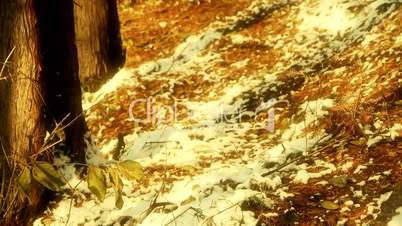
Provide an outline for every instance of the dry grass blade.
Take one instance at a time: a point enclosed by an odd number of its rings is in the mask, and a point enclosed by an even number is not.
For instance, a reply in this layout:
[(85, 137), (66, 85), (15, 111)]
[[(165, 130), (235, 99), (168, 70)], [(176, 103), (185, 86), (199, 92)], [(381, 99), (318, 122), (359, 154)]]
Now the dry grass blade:
[(200, 217), (202, 219), (204, 219), (206, 217), (202, 212), (201, 210), (193, 207), (189, 207), (183, 211), (176, 216), (174, 218), (164, 225), (165, 226), (166, 226), (174, 222), (183, 215), (187, 212), (191, 210), (195, 212), (195, 216)]
[(9, 54), (6, 58), (0, 71), (0, 80), (5, 80), (8, 78), (4, 77), (3, 78), (3, 73), (8, 62), (12, 55), (15, 50), (15, 47), (13, 47)]
[(208, 226), (208, 222), (213, 221), (213, 219), (214, 217), (227, 211), (228, 211), (228, 210), (240, 205), (240, 202), (236, 202), (238, 203), (235, 203), (229, 206), (222, 210), (221, 210), (215, 214), (206, 218), (202, 223), (201, 225), (207, 224)]
[[(16, 169), (15, 167), (11, 167), (7, 154), (4, 148), (3, 144), (0, 139), (1, 149), (5, 159), (1, 159), (1, 168), (2, 172), (1, 183), (0, 203), (1, 207), (0, 208), (0, 212), (3, 216), (7, 216), (7, 215), (9, 211), (16, 199), (18, 193), (13, 193), (12, 190), (16, 188), (13, 186), (13, 182), (16, 178), (15, 173), (16, 175)], [(9, 170), (12, 169), (10, 178), (9, 178), (7, 182), (7, 171)], [(6, 165), (3, 165), (3, 161), (5, 161)], [(8, 184), (6, 189), (5, 187), (8, 181)], [(13, 194), (15, 195), (11, 198), (12, 193)]]

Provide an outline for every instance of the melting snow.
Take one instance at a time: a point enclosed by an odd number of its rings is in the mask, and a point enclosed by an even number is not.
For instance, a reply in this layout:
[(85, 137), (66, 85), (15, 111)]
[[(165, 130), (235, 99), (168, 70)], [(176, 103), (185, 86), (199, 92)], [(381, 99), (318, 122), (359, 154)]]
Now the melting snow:
[[(229, 122), (219, 120), (222, 115), (231, 115), (242, 109), (241, 95), (260, 86), (269, 87), (280, 84), (275, 75), (294, 65), (303, 66), (306, 72), (311, 71), (311, 66), (321, 62), (324, 55), (331, 55), (367, 31), (368, 27), (388, 15), (391, 9), (381, 15), (377, 13), (378, 6), (392, 1), (379, 0), (371, 2), (358, 13), (352, 13), (349, 7), (359, 5), (358, 1), (335, 1), (304, 1), (300, 6), (297, 17), (300, 22), (295, 39), (288, 44), (281, 40), (275, 43), (274, 50), (282, 49), (286, 52), (272, 70), (261, 74), (252, 80), (245, 75), (235, 82), (229, 84), (219, 92), (210, 93), (203, 101), (185, 100), (183, 104), (189, 109), (190, 117), (179, 122), (146, 131), (135, 129), (125, 137), (126, 147), (121, 159), (135, 159), (145, 168), (157, 165), (189, 168), (200, 171), (193, 175), (186, 175), (171, 182), (169, 191), (159, 194), (161, 187), (164, 183), (163, 178), (154, 179), (149, 186), (124, 181), (123, 197), (125, 204), (121, 210), (115, 208), (114, 194), (110, 189), (104, 202), (100, 204), (92, 195), (90, 199), (84, 195), (89, 193), (85, 183), (80, 180), (71, 164), (67, 164), (69, 158), (61, 157), (55, 160), (71, 186), (77, 186), (73, 202), (67, 194), (51, 212), (54, 225), (66, 224), (73, 225), (85, 223), (89, 225), (119, 225), (119, 218), (129, 216), (137, 219), (144, 214), (158, 193), (157, 201), (170, 203), (177, 208), (169, 213), (154, 211), (136, 225), (146, 226), (163, 225), (203, 225), (207, 224), (226, 225), (256, 225), (257, 219), (252, 211), (242, 211), (240, 203), (255, 196), (269, 208), (273, 208), (276, 203), (263, 193), (251, 188), (253, 184), (261, 184), (273, 190), (272, 194), (283, 200), (294, 196), (283, 183), (281, 173), (260, 176), (268, 170), (262, 164), (269, 162), (275, 165), (287, 163), (291, 156), (306, 156), (317, 143), (325, 141), (330, 138), (323, 130), (313, 134), (303, 131), (319, 123), (320, 119), (328, 115), (328, 109), (335, 105), (335, 99), (320, 98), (302, 103), (287, 127), (267, 135), (266, 140), (258, 140), (252, 131), (255, 122), (237, 122), (233, 128)], [(142, 79), (151, 80), (162, 76), (166, 72), (175, 72), (192, 73), (194, 65), (203, 66), (219, 58), (219, 53), (203, 52), (207, 47), (240, 24), (249, 22), (263, 12), (290, 2), (280, 0), (278, 4), (272, 4), (265, 1), (254, 1), (250, 7), (224, 22), (215, 22), (198, 34), (189, 37), (177, 47), (172, 56), (145, 63), (136, 69), (123, 69), (98, 91), (94, 93), (84, 93), (83, 98), (84, 109), (88, 109), (103, 99), (107, 94), (112, 93), (128, 83), (132, 87), (140, 85), (135, 76), (141, 75)], [(289, 164), (287, 169), (295, 171), (290, 178), (296, 183), (307, 184), (311, 178), (320, 178), (338, 170), (334, 164), (321, 160), (315, 160), (313, 166), (324, 169), (318, 172), (310, 172), (307, 164)], [(92, 144), (88, 144), (89, 164), (106, 164), (111, 161), (107, 157), (118, 141), (112, 140), (100, 149)], [(368, 214), (376, 215), (383, 202), (388, 199), (391, 193), (385, 193), (368, 207)], [(402, 128), (402, 124), (396, 124), (381, 135), (394, 139), (399, 135)], [(239, 45), (253, 39), (242, 35), (237, 34), (229, 36), (233, 43)], [(222, 156), (231, 152), (237, 154), (243, 150), (240, 157), (222, 160)], [(240, 68), (251, 62), (248, 58), (230, 65)], [(262, 101), (257, 108), (265, 110), (273, 107), (271, 103)], [(215, 72), (203, 72), (207, 78), (219, 80)], [(340, 168), (346, 172), (353, 167), (353, 162), (347, 162)], [(371, 136), (367, 145), (374, 145), (380, 138)], [(355, 197), (364, 199), (363, 191), (352, 191)], [(352, 208), (353, 202), (348, 201), (342, 211), (348, 211)], [(354, 172), (359, 175), (366, 166), (358, 165)], [(308, 60), (302, 60), (295, 56), (298, 51)], [(342, 74), (346, 69), (341, 67), (332, 72)], [(43, 217), (35, 221), (34, 225), (43, 225)], [(277, 213), (265, 213), (265, 217), (276, 217)], [(396, 216), (389, 225), (394, 226), (400, 216)], [(372, 176), (369, 180), (378, 180), (380, 175)], [(383, 125), (378, 121), (374, 126), (378, 129)], [(325, 186), (329, 182), (321, 181), (316, 183)], [(229, 180), (234, 186), (222, 185)], [(160, 22), (160, 26), (165, 27), (167, 22)], [(86, 118), (92, 118), (90, 111)], [(275, 100), (282, 99), (278, 95)], [(309, 43), (303, 43), (307, 38)], [(208, 167), (201, 166), (208, 163)]]
[(399, 207), (396, 211), (397, 215), (393, 217), (391, 221), (386, 225), (388, 226), (400, 226), (402, 221), (402, 207)]

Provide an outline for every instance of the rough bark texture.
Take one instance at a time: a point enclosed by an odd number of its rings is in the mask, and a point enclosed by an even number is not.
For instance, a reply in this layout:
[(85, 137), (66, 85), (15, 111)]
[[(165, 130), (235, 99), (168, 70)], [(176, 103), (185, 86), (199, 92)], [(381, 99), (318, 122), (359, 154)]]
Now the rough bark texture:
[(46, 92), (47, 94), (45, 98), (47, 105), (46, 117), (48, 118), (48, 129), (52, 129), (54, 125), (54, 119), (58, 122), (69, 114), (68, 122), (74, 122), (65, 129), (66, 147), (70, 156), (76, 161), (82, 162), (85, 160), (84, 145), (85, 122), (82, 114), (81, 93), (78, 71), (77, 50), (75, 43), (73, 9), (73, 0), (61, 0), (57, 1), (49, 0), (45, 1), (38, 1), (37, 10), (40, 33), (40, 39), (42, 46), (42, 52), (44, 65), (44, 79)]
[(118, 14), (115, 0), (75, 0), (74, 13), (76, 37), (77, 42), (81, 84), (84, 89), (90, 91), (96, 91), (103, 83), (117, 72), (118, 68), (124, 64), (125, 58), (120, 36)]
[[(26, 204), (14, 181), (12, 179), (13, 169), (17, 169), (17, 166), (26, 165), (28, 157), (39, 150), (42, 144), (44, 131), (43, 117), (43, 104), (41, 96), (43, 92), (41, 69), (41, 63), (36, 23), (36, 17), (32, 0), (2, 0), (0, 4), (0, 62), (4, 62), (9, 54), (14, 50), (5, 67), (2, 75), (4, 79), (0, 81), (0, 141), (3, 149), (7, 155), (8, 165), (4, 155), (2, 155), (1, 169), (3, 170), (2, 183), (6, 182), (7, 186), (2, 190), (2, 194), (9, 194), (1, 198), (2, 209), (0, 225), (10, 225), (21, 224), (27, 219)], [(33, 192), (32, 206), (37, 206), (40, 200), (38, 195), (39, 191), (34, 188)]]
[[(29, 205), (18, 187), (15, 179), (21, 168), (29, 165), (31, 156), (39, 151), (42, 145), (46, 129), (51, 131), (55, 124), (69, 114), (68, 122), (72, 122), (65, 130), (65, 144), (73, 160), (84, 161), (84, 144), (83, 137), (85, 130), (85, 124), (82, 115), (80, 83), (79, 84), (77, 52), (75, 44), (73, 6), (73, 0), (61, 0), (57, 1), (49, 0), (42, 1), (26, 0), (0, 0), (0, 62), (5, 62), (11, 53), (0, 79), (0, 126), (1, 158), (0, 167), (1, 171), (0, 202), (0, 225), (26, 225), (28, 220), (39, 211), (42, 204), (46, 202), (46, 197), (41, 196), (43, 190), (37, 184), (33, 186), (30, 193), (31, 201)], [(4, 65), (0, 64), (0, 69)]]

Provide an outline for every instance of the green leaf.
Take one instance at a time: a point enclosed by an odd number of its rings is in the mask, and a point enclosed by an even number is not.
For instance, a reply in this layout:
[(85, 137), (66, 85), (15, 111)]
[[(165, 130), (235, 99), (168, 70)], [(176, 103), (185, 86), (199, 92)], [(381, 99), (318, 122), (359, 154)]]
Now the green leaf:
[(124, 203), (122, 196), (123, 182), (120, 177), (118, 172), (117, 169), (113, 168), (109, 168), (111, 169), (108, 169), (109, 177), (113, 187), (114, 188), (116, 193), (116, 197), (115, 206), (119, 209), (121, 209), (123, 207)]
[(123, 207), (124, 203), (122, 195), (123, 187), (123, 181), (122, 181), (116, 168), (111, 168), (109, 169), (108, 169), (110, 181), (111, 182), (113, 187), (116, 192), (116, 200), (115, 204), (117, 208), (121, 209)]
[(54, 191), (59, 191), (61, 187), (61, 186), (65, 185), (65, 183), (58, 172), (57, 171), (50, 163), (41, 161), (34, 162), (34, 166), (32, 170), (32, 175), (35, 180), (39, 183), (51, 190)]
[(143, 170), (141, 166), (138, 162), (131, 160), (127, 160), (117, 164), (119, 170), (123, 176), (127, 179), (132, 180), (137, 180), (141, 179), (144, 175)]
[(122, 191), (117, 191), (116, 193), (116, 197), (115, 206), (119, 209), (121, 209), (123, 207), (124, 203), (123, 199), (122, 198)]
[(107, 184), (106, 186), (106, 178), (101, 168), (93, 166), (89, 166), (88, 169), (88, 179), (87, 177), (88, 188), (98, 199), (98, 200), (102, 202), (105, 198)]
[(118, 169), (112, 168), (111, 168), (107, 170), (109, 174), (110, 182), (111, 182), (113, 187), (116, 191), (118, 190), (122, 190), (123, 188), (123, 183), (121, 179), (117, 170)]
[(29, 200), (30, 196), (31, 182), (32, 178), (31, 177), (31, 173), (30, 171), (26, 166), (22, 171), (20, 175), (17, 180), (18, 183), (22, 191), (27, 197)]

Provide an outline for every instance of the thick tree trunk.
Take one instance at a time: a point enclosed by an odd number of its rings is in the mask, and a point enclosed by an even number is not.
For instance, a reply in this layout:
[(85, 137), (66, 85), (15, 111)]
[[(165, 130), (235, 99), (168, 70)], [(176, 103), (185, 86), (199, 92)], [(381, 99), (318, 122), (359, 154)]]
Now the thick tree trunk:
[[(2, 183), (6, 183), (5, 189), (2, 190), (2, 195), (8, 194), (9, 195), (0, 197), (2, 206), (0, 215), (4, 217), (0, 225), (10, 225), (21, 224), (26, 220), (19, 217), (23, 216), (26, 203), (12, 178), (13, 170), (17, 170), (19, 166), (27, 164), (27, 159), (40, 149), (43, 139), (44, 129), (43, 109), (44, 105), (41, 96), (43, 92), (41, 68), (42, 63), (40, 56), (38, 30), (36, 26), (36, 17), (32, 0), (1, 0), (0, 5), (0, 62), (5, 62), (10, 53), (11, 54), (6, 64), (0, 65), (0, 69), (3, 65), (3, 78), (0, 82), (0, 140), (2, 147), (2, 156), (1, 169), (3, 172), (2, 179)], [(36, 206), (40, 202), (39, 195), (34, 194), (31, 205)], [(31, 192), (38, 193), (36, 189)], [(6, 153), (7, 157), (3, 154)]]
[(45, 1), (23, 0), (0, 0), (0, 62), (7, 61), (0, 79), (0, 148), (1, 158), (0, 167), (1, 171), (0, 202), (0, 225), (25, 225), (31, 216), (40, 210), (41, 202), (45, 201), (41, 195), (43, 191), (37, 185), (33, 186), (30, 193), (31, 199), (29, 205), (16, 184), (15, 178), (22, 168), (30, 164), (29, 159), (40, 150), (44, 139), (45, 130), (52, 130), (55, 124), (69, 114), (67, 121), (72, 123), (65, 129), (65, 144), (74, 160), (84, 161), (84, 146), (83, 135), (85, 131), (85, 124), (82, 116), (81, 95), (78, 74), (78, 63), (75, 42), (73, 12), (73, 0)]
[(117, 13), (116, 0), (76, 0), (74, 8), (75, 27), (79, 62), (81, 84), (85, 90), (94, 91), (98, 89), (103, 83), (117, 72), (118, 68), (124, 64), (125, 58), (120, 36), (118, 15)]

